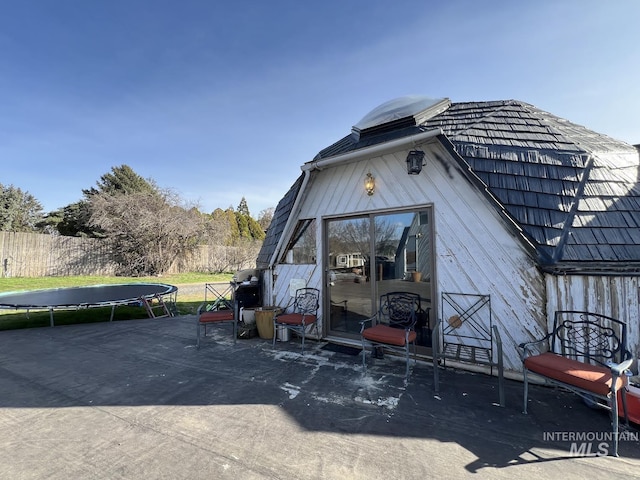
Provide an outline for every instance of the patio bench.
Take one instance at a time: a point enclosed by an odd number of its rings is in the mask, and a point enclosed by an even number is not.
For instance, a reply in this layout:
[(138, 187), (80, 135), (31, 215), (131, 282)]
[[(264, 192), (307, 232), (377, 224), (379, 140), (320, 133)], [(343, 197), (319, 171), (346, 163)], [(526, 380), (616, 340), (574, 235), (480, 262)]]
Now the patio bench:
[(552, 385), (557, 385), (581, 396), (589, 403), (605, 408), (611, 412), (614, 447), (614, 455), (618, 456), (618, 394), (621, 394), (624, 417), (628, 423), (626, 400), (627, 372), (633, 361), (631, 353), (627, 350), (626, 324), (616, 319), (602, 315), (583, 311), (555, 311), (553, 330), (540, 339), (520, 344), (524, 381), (524, 413), (527, 414), (528, 392), (528, 371), (536, 374)]

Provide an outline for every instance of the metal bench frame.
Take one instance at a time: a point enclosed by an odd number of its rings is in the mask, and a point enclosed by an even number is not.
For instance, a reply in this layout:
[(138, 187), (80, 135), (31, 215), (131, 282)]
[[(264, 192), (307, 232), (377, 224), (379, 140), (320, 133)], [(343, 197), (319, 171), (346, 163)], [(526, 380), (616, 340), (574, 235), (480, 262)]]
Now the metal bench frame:
[(441, 294), (441, 315), (434, 328), (432, 338), (432, 346), (434, 370), (434, 384), (436, 393), (439, 394), (439, 365), (446, 367), (446, 360), (490, 367), (490, 374), (493, 375), (493, 369), (497, 368), (499, 388), (499, 403), (501, 407), (505, 407), (504, 378), (502, 342), (497, 326), (493, 325), (490, 294), (450, 293), (446, 292)]
[(617, 395), (620, 391), (625, 420), (628, 425), (626, 398), (626, 381), (621, 388), (616, 388), (619, 378), (627, 372), (633, 361), (632, 355), (627, 349), (627, 326), (624, 322), (604, 315), (583, 311), (555, 311), (553, 329), (541, 339), (520, 344), (524, 381), (524, 408), (523, 413), (527, 414), (528, 392), (528, 370), (524, 364), (527, 358), (546, 353), (551, 353), (589, 365), (594, 365), (610, 369), (611, 385), (609, 392), (605, 395), (542, 375), (537, 372), (531, 372), (545, 379), (548, 383), (562, 387), (611, 412), (611, 417), (614, 442), (614, 455), (618, 457), (618, 435), (619, 427)]

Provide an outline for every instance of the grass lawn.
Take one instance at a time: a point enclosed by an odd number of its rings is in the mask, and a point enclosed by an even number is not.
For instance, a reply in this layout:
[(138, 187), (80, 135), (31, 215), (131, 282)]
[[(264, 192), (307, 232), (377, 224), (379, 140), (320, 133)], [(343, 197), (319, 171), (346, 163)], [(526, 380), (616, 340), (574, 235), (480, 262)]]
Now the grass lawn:
[[(13, 278), (0, 278), (0, 293), (7, 292), (109, 284), (136, 283), (163, 283), (178, 286), (178, 300), (176, 304), (176, 309), (180, 315), (195, 313), (203, 298), (204, 291), (199, 293), (191, 289), (185, 294), (180, 294), (180, 287), (208, 283), (229, 283), (234, 274), (214, 274), (187, 273), (154, 277), (114, 277), (92, 276)], [(49, 326), (50, 316), (48, 311), (32, 311), (0, 309), (0, 330)], [(71, 310), (55, 310), (54, 315), (55, 325), (63, 325), (109, 321), (111, 314), (111, 307)], [(148, 318), (146, 311), (143, 307), (131, 306), (120, 306), (115, 309), (114, 320), (127, 320), (139, 318)]]

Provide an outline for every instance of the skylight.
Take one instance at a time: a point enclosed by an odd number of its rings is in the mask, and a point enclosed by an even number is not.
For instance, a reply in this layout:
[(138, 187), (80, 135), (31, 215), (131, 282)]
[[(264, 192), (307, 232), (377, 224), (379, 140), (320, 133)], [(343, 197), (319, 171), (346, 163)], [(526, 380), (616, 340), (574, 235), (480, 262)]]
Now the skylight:
[(447, 109), (451, 102), (446, 98), (442, 98), (436, 99), (419, 95), (409, 95), (388, 101), (378, 106), (362, 118), (353, 128), (354, 132), (359, 132), (410, 117), (414, 117), (417, 124)]

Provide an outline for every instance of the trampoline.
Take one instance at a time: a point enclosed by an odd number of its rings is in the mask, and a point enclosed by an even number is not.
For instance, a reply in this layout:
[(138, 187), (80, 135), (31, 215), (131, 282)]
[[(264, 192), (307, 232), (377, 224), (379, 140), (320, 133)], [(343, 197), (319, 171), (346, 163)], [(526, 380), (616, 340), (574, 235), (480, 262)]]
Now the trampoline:
[(150, 317), (155, 317), (152, 304), (155, 299), (163, 309), (165, 316), (170, 315), (164, 300), (165, 295), (173, 299), (178, 290), (176, 286), (157, 283), (131, 283), (129, 284), (122, 284), (87, 286), (25, 291), (0, 293), (0, 308), (22, 310), (38, 310), (45, 309), (50, 311), (50, 325), (54, 326), (53, 310), (58, 309), (75, 309), (105, 307), (112, 307), (110, 322), (113, 319), (115, 307), (122, 305), (139, 304), (145, 307)]

